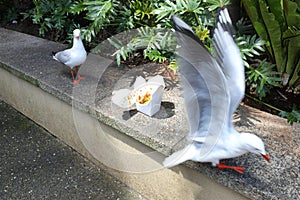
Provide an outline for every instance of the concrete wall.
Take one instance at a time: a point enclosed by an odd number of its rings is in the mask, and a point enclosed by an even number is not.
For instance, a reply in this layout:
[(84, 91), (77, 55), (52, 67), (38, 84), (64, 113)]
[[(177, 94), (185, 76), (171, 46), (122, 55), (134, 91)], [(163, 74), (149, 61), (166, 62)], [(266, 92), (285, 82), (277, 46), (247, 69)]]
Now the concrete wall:
[[(82, 143), (77, 131), (73, 115), (72, 107), (68, 104), (47, 93), (34, 85), (15, 76), (4, 69), (0, 68), (0, 98), (5, 101), (30, 118), (86, 157), (96, 163), (102, 168), (106, 170), (134, 189), (140, 192), (150, 199), (218, 199), (223, 200), (228, 199), (232, 200), (237, 199), (244, 199), (246, 198), (233, 191), (217, 183), (189, 168), (182, 166), (176, 167), (171, 170), (167, 169), (162, 169), (152, 172), (140, 174), (128, 173), (116, 170), (106, 167), (90, 154)], [(110, 135), (120, 149), (125, 149), (136, 153), (140, 153), (147, 150), (146, 146), (141, 150), (141, 144), (127, 137), (119, 137), (121, 133), (105, 125), (104, 134)], [(99, 121), (85, 113), (77, 110), (76, 116), (85, 123), (85, 128), (88, 134), (99, 134), (97, 126)], [(116, 161), (122, 160), (122, 158), (115, 157), (110, 159)], [(104, 151), (103, 147), (97, 146), (100, 151)], [(146, 158), (150, 163), (152, 158), (146, 157)], [(156, 160), (151, 161), (156, 164)], [(164, 157), (161, 154), (161, 159)]]

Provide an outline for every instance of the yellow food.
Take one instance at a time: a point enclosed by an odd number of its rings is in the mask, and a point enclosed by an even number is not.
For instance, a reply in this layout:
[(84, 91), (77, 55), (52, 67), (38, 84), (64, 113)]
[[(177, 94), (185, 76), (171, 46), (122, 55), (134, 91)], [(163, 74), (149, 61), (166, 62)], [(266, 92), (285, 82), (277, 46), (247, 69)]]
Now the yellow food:
[(147, 91), (145, 95), (138, 95), (137, 100), (138, 103), (143, 104), (147, 104), (151, 99), (151, 93), (150, 95)]

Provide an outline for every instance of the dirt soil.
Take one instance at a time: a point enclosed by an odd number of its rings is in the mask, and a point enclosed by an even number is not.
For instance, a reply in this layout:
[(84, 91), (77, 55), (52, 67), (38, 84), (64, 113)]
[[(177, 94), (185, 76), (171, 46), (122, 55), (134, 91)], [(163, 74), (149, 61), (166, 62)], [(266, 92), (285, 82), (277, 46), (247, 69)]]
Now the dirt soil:
[[(273, 88), (267, 96), (263, 100), (265, 104), (252, 99), (257, 97), (250, 93), (248, 89), (246, 89), (247, 96), (243, 99), (244, 103), (248, 105), (270, 113), (278, 115), (279, 111), (268, 106), (265, 105), (268, 104), (281, 110), (286, 111), (291, 111), (296, 104), (298, 108), (300, 104), (300, 95), (293, 92), (287, 90), (287, 88)], [(39, 25), (32, 24), (31, 20), (27, 19), (25, 20), (19, 20), (18, 23), (10, 23), (3, 26), (5, 28), (25, 33), (39, 37)], [(64, 35), (57, 36), (58, 33), (54, 32), (49, 32), (51, 33), (46, 34), (44, 38), (50, 40), (52, 40), (57, 42), (61, 42), (65, 40)], [(143, 57), (136, 57), (127, 63), (125, 63), (133, 67), (142, 63), (147, 62), (146, 60), (143, 60)], [(167, 76), (171, 77), (172, 79), (176, 78), (173, 73), (168, 70)], [(99, 38), (96, 40), (103, 40), (103, 38)], [(249, 95), (251, 97), (246, 97)], [(89, 48), (86, 49), (89, 50)]]

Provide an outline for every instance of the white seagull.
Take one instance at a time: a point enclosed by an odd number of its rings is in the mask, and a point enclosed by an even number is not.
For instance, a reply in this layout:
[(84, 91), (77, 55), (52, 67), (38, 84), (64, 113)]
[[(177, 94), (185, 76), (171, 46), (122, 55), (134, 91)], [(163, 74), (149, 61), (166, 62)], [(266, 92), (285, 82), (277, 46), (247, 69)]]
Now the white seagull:
[(213, 42), (215, 58), (209, 53), (200, 40), (186, 23), (176, 16), (172, 18), (179, 45), (178, 50), (178, 60), (182, 77), (182, 84), (184, 96), (185, 106), (189, 123), (188, 145), (184, 148), (174, 153), (165, 159), (163, 163), (164, 167), (172, 167), (188, 160), (199, 162), (211, 162), (213, 166), (223, 169), (230, 168), (242, 174), (245, 168), (236, 166), (228, 166), (219, 160), (237, 157), (248, 152), (261, 155), (269, 162), (269, 156), (266, 154), (263, 141), (256, 135), (248, 133), (240, 133), (235, 130), (232, 123), (232, 115), (242, 99), (245, 91), (245, 79), (243, 62), (238, 48), (233, 39), (233, 26), (228, 12), (226, 8), (222, 8), (219, 13), (213, 37)]
[[(71, 68), (71, 73), (74, 85), (78, 84), (80, 81), (84, 79), (84, 78), (80, 76), (78, 72), (79, 66), (85, 62), (87, 54), (81, 39), (80, 34), (80, 30), (76, 28), (73, 32), (73, 44), (72, 48), (62, 51), (55, 53), (57, 52), (52, 52), (53, 56), (53, 60), (54, 59), (62, 63)], [(77, 76), (77, 81), (74, 75), (73, 68), (75, 67), (76, 74)]]

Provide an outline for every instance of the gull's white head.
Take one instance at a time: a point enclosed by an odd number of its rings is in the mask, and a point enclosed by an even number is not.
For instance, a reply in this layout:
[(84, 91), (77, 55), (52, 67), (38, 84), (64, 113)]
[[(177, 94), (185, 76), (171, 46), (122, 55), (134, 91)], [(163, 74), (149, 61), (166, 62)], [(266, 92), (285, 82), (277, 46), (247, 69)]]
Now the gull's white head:
[(73, 32), (73, 34), (74, 38), (75, 38), (79, 39), (80, 37), (80, 30), (79, 29), (75, 29)]
[(269, 156), (266, 154), (264, 144), (262, 140), (257, 136), (253, 134), (247, 133), (241, 133), (241, 141), (243, 145), (244, 150), (255, 154), (259, 154), (262, 155), (269, 163), (270, 159)]

